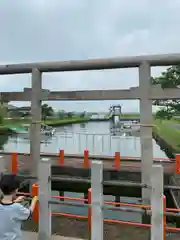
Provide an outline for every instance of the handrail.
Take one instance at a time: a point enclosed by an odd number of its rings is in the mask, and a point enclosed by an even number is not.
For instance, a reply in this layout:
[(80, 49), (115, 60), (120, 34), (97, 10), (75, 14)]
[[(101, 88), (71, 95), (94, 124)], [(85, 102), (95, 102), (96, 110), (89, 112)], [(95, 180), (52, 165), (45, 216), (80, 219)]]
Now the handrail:
[[(84, 168), (90, 168), (91, 163), (93, 159), (99, 159), (99, 157), (97, 156), (90, 156), (89, 153), (88, 149), (85, 149), (84, 151), (84, 155), (78, 155), (82, 161), (76, 160), (76, 155), (69, 155), (65, 155), (64, 150), (65, 149), (60, 149), (59, 153), (60, 154), (52, 155), (56, 157), (56, 163), (61, 166), (66, 164), (66, 158), (68, 159), (72, 158), (73, 159), (75, 160), (71, 161), (71, 163), (72, 165), (77, 164), (81, 164), (83, 163)], [(125, 161), (133, 161), (134, 157), (133, 156), (132, 160), (126, 157), (121, 156), (119, 152), (115, 152), (115, 153), (114, 157), (109, 157), (107, 158), (103, 156), (101, 156), (103, 162), (107, 161), (105, 160), (109, 161), (110, 164), (112, 160), (112, 165), (109, 166), (109, 168), (119, 170), (121, 169), (121, 162)], [(180, 154), (176, 154), (176, 156), (175, 161), (165, 160), (162, 161), (156, 158), (155, 163), (164, 163), (173, 164), (175, 165), (174, 170), (175, 173), (178, 174), (180, 173)], [(12, 154), (11, 152), (11, 171), (15, 174), (17, 174), (18, 173), (19, 163), (18, 159), (19, 155), (17, 152), (13, 152)], [(133, 168), (137, 166), (132, 164), (130, 166), (128, 163), (128, 166), (123, 166), (126, 167)], [(140, 162), (140, 158), (138, 161), (137, 159), (133, 162), (135, 163)], [(3, 160), (2, 158), (0, 161)], [(68, 158), (67, 156), (68, 156), (70, 157)]]
[[(151, 208), (151, 206), (150, 205), (136, 204), (120, 202), (106, 201), (104, 201), (104, 204), (107, 205), (112, 205), (119, 206), (130, 207), (146, 209), (150, 210)], [(51, 196), (49, 197), (53, 199), (66, 200), (73, 201), (88, 202), (88, 199), (86, 198), (66, 197), (68, 196)], [(175, 212), (179, 213), (180, 212), (180, 208), (166, 208), (166, 211), (169, 212)], [(30, 197), (32, 196), (31, 193), (21, 192), (17, 192), (17, 195), (26, 196), (26, 197)]]
[[(49, 204), (61, 204), (69, 206), (73, 206), (73, 203), (55, 202), (49, 200), (50, 198), (55, 199), (59, 199), (81, 201), (88, 201), (88, 206), (87, 204), (83, 205), (89, 208), (88, 213), (88, 222), (89, 230), (94, 229), (94, 235), (97, 230), (101, 236), (103, 227), (98, 230), (96, 225), (93, 221), (91, 222), (92, 216), (93, 219), (98, 221), (98, 225), (102, 223), (103, 219), (102, 212), (104, 209), (124, 211), (129, 211), (128, 209), (123, 210), (122, 208), (108, 208), (104, 207), (103, 203), (106, 205), (113, 205), (134, 208), (141, 208), (143, 213), (152, 214), (152, 224), (153, 228), (151, 230), (152, 234), (156, 233), (160, 236), (161, 235), (165, 236), (165, 233), (168, 229), (176, 231), (180, 231), (179, 229), (175, 228), (168, 228), (166, 225), (166, 216), (175, 216), (177, 217), (176, 213), (180, 213), (180, 209), (166, 208), (166, 204), (165, 202), (162, 209), (162, 201), (160, 197), (163, 192), (163, 169), (162, 165), (158, 165), (154, 164), (152, 172), (152, 180), (151, 185), (145, 184), (141, 184), (137, 185), (150, 190), (150, 188), (154, 189), (152, 192), (152, 198), (151, 205), (139, 204), (119, 203), (108, 201), (102, 201), (102, 196), (103, 178), (102, 180), (103, 165), (102, 161), (91, 161), (91, 179), (92, 193), (89, 188), (88, 199), (75, 198), (69, 197), (55, 196), (51, 196), (51, 181), (54, 179), (51, 172), (51, 162), (48, 158), (44, 158), (39, 162), (40, 166), (39, 165), (38, 185), (33, 183), (32, 193), (32, 197), (40, 195), (39, 196), (39, 202), (42, 202), (42, 206), (45, 206), (43, 211), (38, 208), (38, 203), (33, 214), (33, 219), (37, 222), (40, 218), (42, 223), (44, 220), (48, 229), (46, 229), (48, 235), (51, 231), (51, 226), (48, 226), (49, 220), (45, 219), (49, 214)], [(105, 222), (128, 224), (130, 225), (151, 227), (151, 224), (144, 224), (120, 221), (120, 220), (105, 219)], [(162, 225), (162, 217), (163, 215), (163, 228), (164, 233), (162, 233), (156, 225), (154, 220), (158, 217), (158, 224)], [(13, 154), (11, 161), (17, 163), (17, 153)], [(117, 156), (120, 165), (120, 158), (118, 153), (113, 161), (117, 161)], [(179, 167), (179, 154), (176, 160), (176, 166)], [(84, 158), (88, 158), (84, 161), (89, 161), (87, 153), (88, 153), (87, 149)], [(25, 193), (26, 197), (31, 197), (31, 193)], [(45, 231), (43, 224), (41, 227), (41, 231)], [(82, 204), (74, 204), (74, 206), (82, 206)], [(12, 166), (12, 171), (14, 168), (17, 172), (18, 169)], [(41, 190), (41, 194), (39, 195), (39, 187)], [(59, 213), (54, 213), (57, 217)], [(180, 171), (176, 168), (176, 172)], [(130, 210), (131, 211), (138, 212), (135, 210)], [(157, 216), (157, 215), (164, 214), (161, 216)], [(93, 207), (97, 204), (96, 208)], [(23, 194), (22, 192), (17, 194)], [(158, 212), (162, 210), (162, 213)], [(87, 217), (82, 217), (85, 219)], [(121, 168), (121, 165), (118, 166)], [(62, 213), (59, 214), (62, 216)]]
[[(153, 156), (153, 160), (159, 162), (163, 162), (174, 163), (176, 161), (176, 157), (174, 158), (155, 157), (154, 157)], [(89, 154), (89, 159), (101, 159), (101, 158), (106, 160), (113, 160), (113, 156), (107, 155), (97, 155), (91, 154), (90, 156)], [(131, 156), (125, 156), (121, 155), (121, 160), (132, 160), (141, 161), (141, 157)], [(84, 157), (83, 154), (65, 154), (64, 157), (67, 158), (82, 158)], [(55, 153), (41, 152), (41, 156), (46, 157), (46, 156), (51, 157), (56, 157), (60, 154), (59, 153)], [(0, 155), (10, 155), (14, 152), (8, 152), (0, 151)], [(30, 156), (30, 153), (18, 153), (19, 156)]]

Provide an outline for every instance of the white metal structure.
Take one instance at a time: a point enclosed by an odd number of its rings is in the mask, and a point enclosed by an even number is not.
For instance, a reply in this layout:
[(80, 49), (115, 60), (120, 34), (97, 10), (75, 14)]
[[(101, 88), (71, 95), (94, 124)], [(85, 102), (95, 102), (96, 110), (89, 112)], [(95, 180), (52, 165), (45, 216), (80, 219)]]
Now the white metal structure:
[[(18, 135), (18, 136), (22, 138), (29, 139), (30, 137), (30, 129), (31, 125), (29, 124), (25, 124), (21, 127), (23, 128), (18, 128), (13, 131)], [(55, 133), (55, 129), (45, 124), (41, 124), (41, 129), (40, 131), (41, 137), (48, 136), (53, 136)]]

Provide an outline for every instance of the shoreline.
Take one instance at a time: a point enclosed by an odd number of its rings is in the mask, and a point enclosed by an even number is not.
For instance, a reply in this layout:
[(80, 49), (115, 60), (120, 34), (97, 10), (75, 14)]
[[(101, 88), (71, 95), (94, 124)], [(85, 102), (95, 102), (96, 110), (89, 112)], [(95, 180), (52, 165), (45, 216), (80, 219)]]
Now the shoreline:
[[(43, 121), (41, 122), (49, 126), (56, 127), (54, 126), (58, 127), (74, 124), (84, 123), (89, 122), (89, 118), (73, 118), (71, 119), (61, 119), (63, 120), (58, 119), (54, 120), (49, 120)], [(0, 127), (0, 134), (13, 134), (13, 132), (8, 125), (15, 125), (20, 126), (20, 125), (29, 123), (29, 121), (15, 121), (13, 122), (14, 121), (10, 122), (1, 126)]]
[(1, 127), (0, 125), (0, 134), (9, 134), (14, 133), (7, 127), (2, 125)]
[(175, 124), (179, 124), (179, 128), (180, 126), (179, 122), (172, 120), (154, 120), (154, 125), (156, 125), (157, 126), (153, 128), (153, 137), (158, 145), (160, 146), (161, 150), (165, 152), (168, 158), (175, 158), (176, 153), (180, 153), (180, 129), (175, 128), (174, 125)]
[(175, 149), (170, 145), (160, 136), (155, 132), (151, 133), (153, 134), (153, 138), (156, 142), (156, 143), (160, 148), (166, 155), (168, 158), (173, 159), (175, 158), (175, 154), (179, 152), (175, 151), (177, 150)]
[(57, 127), (74, 124), (85, 123), (90, 121), (89, 118), (80, 118), (78, 119), (71, 119), (57, 120), (53, 120), (41, 121), (44, 123), (49, 126), (57, 126)]

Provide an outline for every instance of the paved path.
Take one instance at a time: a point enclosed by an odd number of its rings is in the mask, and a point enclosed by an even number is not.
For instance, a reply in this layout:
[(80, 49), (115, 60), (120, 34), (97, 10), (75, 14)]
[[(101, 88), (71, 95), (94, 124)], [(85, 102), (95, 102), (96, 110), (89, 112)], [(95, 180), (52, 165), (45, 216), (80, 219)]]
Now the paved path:
[(180, 130), (180, 124), (174, 123), (170, 123), (172, 124), (167, 124), (168, 127), (172, 129)]
[[(23, 234), (23, 239), (26, 240), (37, 240), (38, 238), (38, 234), (33, 232), (28, 232), (24, 231)], [(81, 240), (83, 239), (71, 238), (66, 237), (55, 235), (54, 235), (50, 238), (53, 240)]]

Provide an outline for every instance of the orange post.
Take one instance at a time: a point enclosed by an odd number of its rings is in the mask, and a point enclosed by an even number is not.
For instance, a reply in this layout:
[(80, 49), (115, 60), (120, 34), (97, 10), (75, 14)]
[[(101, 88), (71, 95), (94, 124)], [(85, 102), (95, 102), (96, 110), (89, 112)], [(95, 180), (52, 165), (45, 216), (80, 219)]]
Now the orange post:
[[(32, 215), (34, 222), (38, 223), (39, 217), (39, 203), (37, 202), (33, 213), (32, 214)], [(32, 197), (37, 197), (38, 196), (39, 188), (38, 184), (33, 184), (32, 187)]]
[(115, 152), (114, 164), (115, 168), (115, 169), (119, 169), (120, 167), (120, 152)]
[(163, 199), (163, 231), (164, 233), (163, 240), (166, 240), (166, 226), (167, 228), (166, 223), (166, 197), (164, 194)]
[(85, 150), (84, 151), (84, 168), (89, 168), (89, 153), (87, 149)]
[(60, 149), (58, 161), (59, 164), (64, 165), (64, 149)]
[(180, 154), (176, 154), (176, 159), (175, 157), (176, 163), (176, 171), (175, 169), (176, 173), (176, 174), (180, 174)]
[(18, 153), (17, 152), (13, 152), (12, 154), (11, 163), (11, 171), (13, 174), (17, 174), (18, 172)]
[[(92, 212), (91, 205), (88, 209), (88, 230), (90, 234), (91, 232), (91, 222)], [(88, 204), (90, 205), (92, 200), (91, 197), (92, 190), (90, 187), (88, 190)]]

